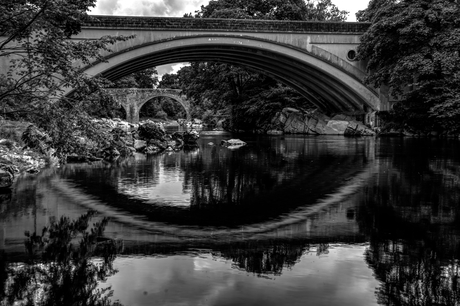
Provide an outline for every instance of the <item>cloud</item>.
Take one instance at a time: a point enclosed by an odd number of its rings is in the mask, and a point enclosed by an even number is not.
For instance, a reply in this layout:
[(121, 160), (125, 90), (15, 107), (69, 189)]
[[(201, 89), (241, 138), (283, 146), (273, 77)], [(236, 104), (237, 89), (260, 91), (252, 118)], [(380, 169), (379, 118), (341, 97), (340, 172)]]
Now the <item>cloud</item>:
[(168, 64), (155, 67), (157, 68), (157, 69), (159, 80), (160, 82), (164, 74), (174, 74), (178, 72), (182, 67), (190, 65), (189, 63), (175, 63), (173, 64)]
[(91, 13), (94, 14), (109, 15), (113, 15), (115, 11), (119, 8), (119, 4), (117, 3), (121, 0), (98, 0), (95, 8), (91, 10)]
[(201, 5), (206, 5), (210, 0), (193, 0), (189, 1), (179, 0), (98, 0), (94, 9), (92, 10), (91, 14), (116, 15), (147, 16), (168, 17), (181, 17), (186, 13), (193, 13), (200, 9)]

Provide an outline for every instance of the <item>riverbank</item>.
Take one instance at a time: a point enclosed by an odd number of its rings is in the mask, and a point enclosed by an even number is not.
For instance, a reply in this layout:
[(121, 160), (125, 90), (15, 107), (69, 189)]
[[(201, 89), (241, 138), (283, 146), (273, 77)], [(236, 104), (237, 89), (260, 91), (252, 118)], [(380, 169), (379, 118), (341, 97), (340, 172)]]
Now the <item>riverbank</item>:
[(89, 162), (97, 160), (113, 161), (120, 157), (129, 157), (135, 152), (146, 154), (154, 154), (166, 151), (175, 151), (195, 145), (199, 135), (195, 130), (178, 133), (167, 134), (164, 127), (165, 123), (148, 120), (144, 121), (139, 124), (132, 124), (119, 119), (93, 119), (92, 123), (97, 130), (99, 141), (95, 141), (82, 136), (77, 128), (73, 135), (69, 135), (76, 143), (67, 144), (70, 148), (74, 144), (75, 151), (59, 155), (55, 153), (61, 148), (53, 147), (53, 140), (45, 133), (29, 122), (0, 119), (0, 189), (6, 189), (12, 186), (17, 176), (22, 173), (37, 173), (45, 167), (70, 162)]
[(10, 188), (17, 176), (22, 173), (37, 173), (48, 165), (52, 159), (48, 156), (36, 150), (26, 147), (22, 139), (22, 135), (26, 130), (30, 123), (22, 121), (13, 121), (0, 119), (0, 189)]

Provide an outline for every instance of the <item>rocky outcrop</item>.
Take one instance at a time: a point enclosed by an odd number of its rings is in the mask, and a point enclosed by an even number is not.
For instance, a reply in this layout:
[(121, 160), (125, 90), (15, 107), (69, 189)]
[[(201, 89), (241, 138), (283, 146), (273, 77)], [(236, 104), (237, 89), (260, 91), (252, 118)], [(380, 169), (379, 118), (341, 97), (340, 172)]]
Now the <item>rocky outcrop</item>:
[(375, 132), (360, 122), (349, 116), (341, 115), (337, 115), (331, 118), (325, 115), (316, 110), (308, 112), (299, 110), (292, 108), (286, 108), (279, 112), (272, 121), (272, 125), (273, 129), (267, 131), (267, 134), (276, 135), (285, 133), (292, 134), (328, 135), (339, 135), (356, 136), (375, 135)]

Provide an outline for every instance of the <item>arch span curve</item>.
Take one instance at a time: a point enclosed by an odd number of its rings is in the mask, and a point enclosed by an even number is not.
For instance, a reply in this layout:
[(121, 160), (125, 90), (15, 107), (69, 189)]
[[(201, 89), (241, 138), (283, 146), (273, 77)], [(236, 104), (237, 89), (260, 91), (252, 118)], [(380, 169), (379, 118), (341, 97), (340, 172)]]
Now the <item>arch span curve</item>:
[(111, 80), (117, 79), (139, 70), (160, 65), (179, 62), (206, 61), (214, 61), (245, 66), (270, 73), (288, 85), (296, 89), (312, 103), (325, 112), (332, 113), (362, 114), (370, 110), (376, 111), (380, 110), (380, 101), (377, 93), (365, 85), (359, 75), (351, 72), (336, 63), (328, 62), (324, 55), (320, 56), (306, 50), (267, 40), (257, 39), (253, 37), (229, 35), (195, 35), (183, 36), (152, 42), (118, 51), (107, 56), (108, 61), (95, 63), (83, 69), (89, 75), (101, 75)]

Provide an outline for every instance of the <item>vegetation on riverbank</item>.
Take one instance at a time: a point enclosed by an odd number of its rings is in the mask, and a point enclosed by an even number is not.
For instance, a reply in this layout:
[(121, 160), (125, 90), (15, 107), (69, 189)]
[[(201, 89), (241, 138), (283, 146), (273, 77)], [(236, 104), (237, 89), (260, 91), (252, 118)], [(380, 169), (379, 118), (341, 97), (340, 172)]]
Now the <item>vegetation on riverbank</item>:
[(371, 0), (367, 9), (357, 13), (358, 20), (372, 23), (362, 38), (358, 51), (358, 59), (367, 61), (369, 75), (366, 80), (367, 83), (376, 87), (386, 86), (391, 96), (398, 101), (384, 119), (395, 130), (407, 130), (411, 133), (429, 134), (433, 132), (444, 135), (460, 133), (460, 3), (454, 0), (427, 0), (409, 1), (387, 0)]

